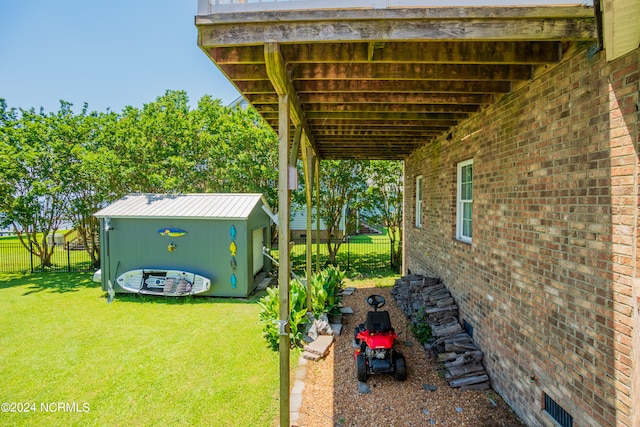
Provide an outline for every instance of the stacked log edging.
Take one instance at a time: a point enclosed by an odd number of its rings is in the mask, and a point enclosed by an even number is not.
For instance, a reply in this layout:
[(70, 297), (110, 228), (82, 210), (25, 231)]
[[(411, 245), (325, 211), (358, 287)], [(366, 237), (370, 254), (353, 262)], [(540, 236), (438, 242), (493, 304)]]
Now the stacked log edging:
[(419, 275), (409, 275), (396, 280), (391, 293), (399, 306), (415, 327), (421, 322), (427, 322), (432, 331), (433, 338), (430, 342), (425, 344), (425, 349), (434, 351), (444, 368), (444, 379), (453, 387), (459, 387), (464, 390), (477, 390), (490, 388), (489, 378), (482, 364), (483, 354), (474, 342), (472, 338), (463, 328), (458, 318), (459, 314), (458, 307), (446, 286), (437, 278), (427, 277)]

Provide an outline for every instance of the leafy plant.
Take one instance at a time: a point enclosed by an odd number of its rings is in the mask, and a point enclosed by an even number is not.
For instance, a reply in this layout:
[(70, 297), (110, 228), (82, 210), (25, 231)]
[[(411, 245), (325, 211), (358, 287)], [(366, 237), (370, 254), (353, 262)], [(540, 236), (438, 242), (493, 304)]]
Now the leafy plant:
[[(303, 284), (296, 280), (290, 281), (290, 296), (289, 331), (290, 341), (292, 346), (299, 346), (302, 341), (304, 330), (304, 326), (308, 322), (306, 304), (306, 290)], [(261, 308), (259, 315), (259, 319), (263, 325), (263, 335), (273, 350), (279, 349), (279, 327), (278, 323), (279, 315), (279, 287), (276, 288), (267, 288), (267, 295), (260, 299), (258, 303)]]
[(422, 344), (429, 342), (433, 338), (431, 326), (426, 322), (424, 310), (420, 308), (416, 316), (416, 321), (411, 324), (410, 329), (418, 341)]
[(342, 290), (345, 273), (336, 267), (331, 266), (312, 275), (312, 309), (316, 317), (324, 313), (331, 314), (339, 314), (339, 310), (338, 306), (340, 302), (341, 298), (340, 294)]
[[(312, 309), (317, 318), (322, 313), (334, 314), (339, 312), (338, 307), (345, 273), (334, 267), (330, 267), (313, 275), (311, 288), (312, 296)], [(305, 326), (308, 322), (306, 301), (307, 293), (305, 286), (299, 280), (291, 280), (290, 285), (290, 293), (289, 334), (292, 348), (302, 346)], [(278, 350), (279, 346), (279, 288), (267, 288), (267, 294), (257, 302), (261, 308), (259, 318), (263, 326), (263, 335), (273, 350)]]

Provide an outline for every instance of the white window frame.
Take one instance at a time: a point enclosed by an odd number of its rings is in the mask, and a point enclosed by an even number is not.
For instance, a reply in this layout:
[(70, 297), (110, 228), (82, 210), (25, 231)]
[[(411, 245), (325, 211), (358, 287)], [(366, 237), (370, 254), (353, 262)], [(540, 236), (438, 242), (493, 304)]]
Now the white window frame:
[(423, 179), (422, 174), (416, 177), (415, 207), (415, 226), (418, 228), (422, 228), (422, 210), (423, 198), (422, 185)]
[[(472, 243), (473, 227), (472, 217), (473, 207), (473, 158), (465, 161), (458, 163), (457, 168), (457, 190), (456, 221), (456, 239), (457, 239), (466, 243)], [(471, 165), (471, 180), (469, 181), (463, 182), (463, 169)], [(470, 185), (470, 199), (468, 194), (463, 194), (463, 185)], [(469, 215), (465, 218), (465, 208), (468, 208)]]

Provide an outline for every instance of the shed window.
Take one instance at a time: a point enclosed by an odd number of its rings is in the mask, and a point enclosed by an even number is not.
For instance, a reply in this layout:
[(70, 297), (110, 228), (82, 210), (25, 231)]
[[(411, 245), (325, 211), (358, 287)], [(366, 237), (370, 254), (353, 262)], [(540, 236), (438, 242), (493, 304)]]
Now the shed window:
[(472, 243), (472, 218), (473, 196), (473, 159), (458, 163), (457, 172), (457, 183), (456, 236), (457, 239), (468, 243)]
[(416, 177), (415, 210), (415, 226), (421, 229), (422, 225), (422, 175)]

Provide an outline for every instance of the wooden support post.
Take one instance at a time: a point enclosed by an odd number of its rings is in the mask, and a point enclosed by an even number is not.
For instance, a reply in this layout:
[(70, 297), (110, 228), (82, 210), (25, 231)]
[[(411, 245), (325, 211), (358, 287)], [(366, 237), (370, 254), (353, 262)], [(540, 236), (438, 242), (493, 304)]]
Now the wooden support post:
[(316, 200), (316, 271), (319, 272), (320, 270), (320, 158), (316, 156), (315, 163), (315, 178)]
[(312, 311), (311, 291), (312, 283), (312, 199), (312, 191), (313, 187), (312, 176), (312, 163), (313, 159), (311, 147), (305, 144), (302, 147), (301, 151), (303, 163), (303, 173), (305, 186), (306, 206), (306, 263), (307, 295), (307, 310)]
[(303, 130), (301, 125), (296, 125), (295, 131), (291, 149), (290, 154), (289, 164), (294, 167), (298, 166), (297, 165), (298, 155), (300, 148), (302, 136), (302, 132)]
[(400, 272), (403, 276), (408, 274), (407, 268), (406, 257), (406, 243), (407, 239), (405, 230), (408, 228), (408, 224), (406, 223), (407, 217), (407, 212), (405, 208), (403, 208), (407, 206), (407, 193), (406, 189), (410, 187), (407, 186), (407, 177), (406, 172), (405, 163), (404, 160), (402, 164), (403, 170), (403, 193), (402, 195), (403, 199), (402, 203), (403, 209), (402, 213), (403, 217), (401, 222), (402, 226), (401, 236), (402, 242), (402, 256)]
[(278, 199), (278, 212), (279, 228), (278, 239), (279, 261), (278, 281), (279, 289), (279, 341), (280, 363), (280, 427), (288, 427), (290, 423), (290, 360), (289, 315), (290, 311), (289, 296), (289, 264), (290, 252), (289, 247), (290, 195), (288, 175), (289, 155), (289, 128), (290, 108), (288, 95), (279, 95), (279, 164)]

